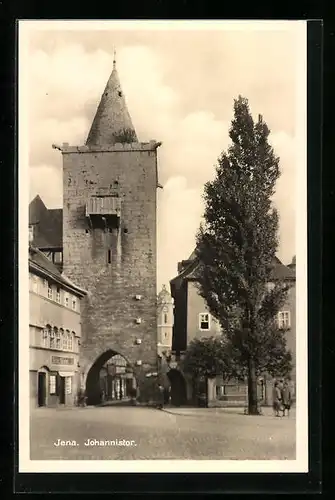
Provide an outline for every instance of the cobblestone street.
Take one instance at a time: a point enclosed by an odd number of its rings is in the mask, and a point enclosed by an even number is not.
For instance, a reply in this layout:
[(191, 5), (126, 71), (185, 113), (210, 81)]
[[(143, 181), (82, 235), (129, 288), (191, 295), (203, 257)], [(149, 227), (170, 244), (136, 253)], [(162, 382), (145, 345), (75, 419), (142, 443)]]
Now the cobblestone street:
[[(295, 412), (288, 418), (274, 418), (270, 409), (266, 409), (263, 416), (243, 416), (243, 409), (226, 409), (174, 408), (162, 411), (140, 407), (88, 407), (84, 408), (36, 409), (31, 411), (31, 460), (111, 460), (120, 459), (127, 460), (156, 459), (167, 460), (172, 459), (205, 460), (295, 460)], [(114, 443), (105, 445), (96, 444), (86, 445), (88, 440), (107, 441), (118, 441), (118, 446)], [(59, 446), (54, 445), (59, 441), (71, 441), (73, 445)], [(124, 445), (120, 445), (121, 440), (129, 441)]]

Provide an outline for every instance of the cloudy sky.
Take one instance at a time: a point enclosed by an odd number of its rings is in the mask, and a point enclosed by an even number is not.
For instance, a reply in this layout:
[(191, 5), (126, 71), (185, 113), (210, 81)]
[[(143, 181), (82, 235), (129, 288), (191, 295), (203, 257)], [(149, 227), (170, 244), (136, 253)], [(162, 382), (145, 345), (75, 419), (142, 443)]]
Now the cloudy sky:
[(219, 29), (185, 29), (172, 21), (172, 29), (152, 29), (134, 26), (130, 29), (118, 29), (112, 24), (103, 30), (88, 30), (84, 23), (81, 29), (65, 29), (54, 22), (53, 29), (30, 30), (28, 44), (26, 49), (29, 60), (26, 79), (29, 99), (27, 103), (29, 144), (30, 200), (38, 193), (49, 208), (62, 207), (62, 155), (51, 148), (52, 143), (68, 142), (72, 145), (84, 144), (100, 98), (112, 68), (113, 52), (115, 47), (119, 77), (139, 140), (146, 141), (153, 139), (164, 142), (159, 151), (159, 181), (165, 188), (158, 191), (158, 288), (177, 274), (177, 261), (187, 258), (194, 248), (195, 236), (203, 210), (201, 197), (204, 183), (213, 177), (215, 164), (220, 152), (229, 145), (228, 130), (232, 118), (233, 100), (240, 94), (248, 98), (254, 118), (261, 112), (271, 131), (271, 141), (281, 161), (282, 175), (278, 183), (275, 201), (280, 213), (280, 246), (278, 254), (284, 263), (289, 263), (295, 253), (295, 188), (297, 128), (296, 124), (297, 62), (302, 55), (297, 50), (298, 34), (296, 22), (288, 22), (265, 30), (251, 23), (233, 30), (225, 24)]

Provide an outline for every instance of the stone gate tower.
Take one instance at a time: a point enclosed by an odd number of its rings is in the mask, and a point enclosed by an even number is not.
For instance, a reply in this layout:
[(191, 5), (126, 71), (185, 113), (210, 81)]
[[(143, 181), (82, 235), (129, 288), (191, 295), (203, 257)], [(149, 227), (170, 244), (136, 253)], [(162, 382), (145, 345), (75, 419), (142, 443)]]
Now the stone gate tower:
[(113, 69), (102, 96), (85, 145), (81, 146), (70, 146), (64, 143), (62, 148), (63, 164), (63, 245), (64, 273), (74, 282), (89, 292), (82, 311), (82, 338), (80, 360), (82, 386), (86, 388), (89, 403), (97, 401), (99, 390), (99, 376), (101, 368), (113, 355), (119, 354), (125, 358), (133, 371), (139, 392), (143, 392), (150, 380), (144, 374), (157, 370), (156, 250), (156, 191), (158, 186), (157, 169), (157, 148), (161, 145), (155, 141), (144, 143), (139, 142), (128, 111), (114, 60)]

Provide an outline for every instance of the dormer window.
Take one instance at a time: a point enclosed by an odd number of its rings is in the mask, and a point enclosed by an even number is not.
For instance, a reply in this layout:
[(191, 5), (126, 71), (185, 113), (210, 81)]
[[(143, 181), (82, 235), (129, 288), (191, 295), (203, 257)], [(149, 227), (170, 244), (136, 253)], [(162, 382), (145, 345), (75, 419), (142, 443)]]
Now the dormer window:
[(62, 252), (54, 252), (53, 257), (53, 262), (56, 264), (61, 264), (62, 262)]
[(32, 242), (34, 238), (34, 227), (33, 225), (29, 225), (29, 242)]

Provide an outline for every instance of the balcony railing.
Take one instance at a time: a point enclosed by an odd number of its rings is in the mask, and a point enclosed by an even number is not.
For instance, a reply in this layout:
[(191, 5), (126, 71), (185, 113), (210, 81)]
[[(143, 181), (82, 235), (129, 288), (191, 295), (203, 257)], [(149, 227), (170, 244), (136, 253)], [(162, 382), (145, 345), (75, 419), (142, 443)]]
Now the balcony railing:
[(107, 196), (101, 197), (97, 196), (93, 196), (89, 198), (86, 204), (86, 216), (99, 215), (103, 216), (110, 215), (115, 215), (119, 217), (121, 216), (121, 198)]

